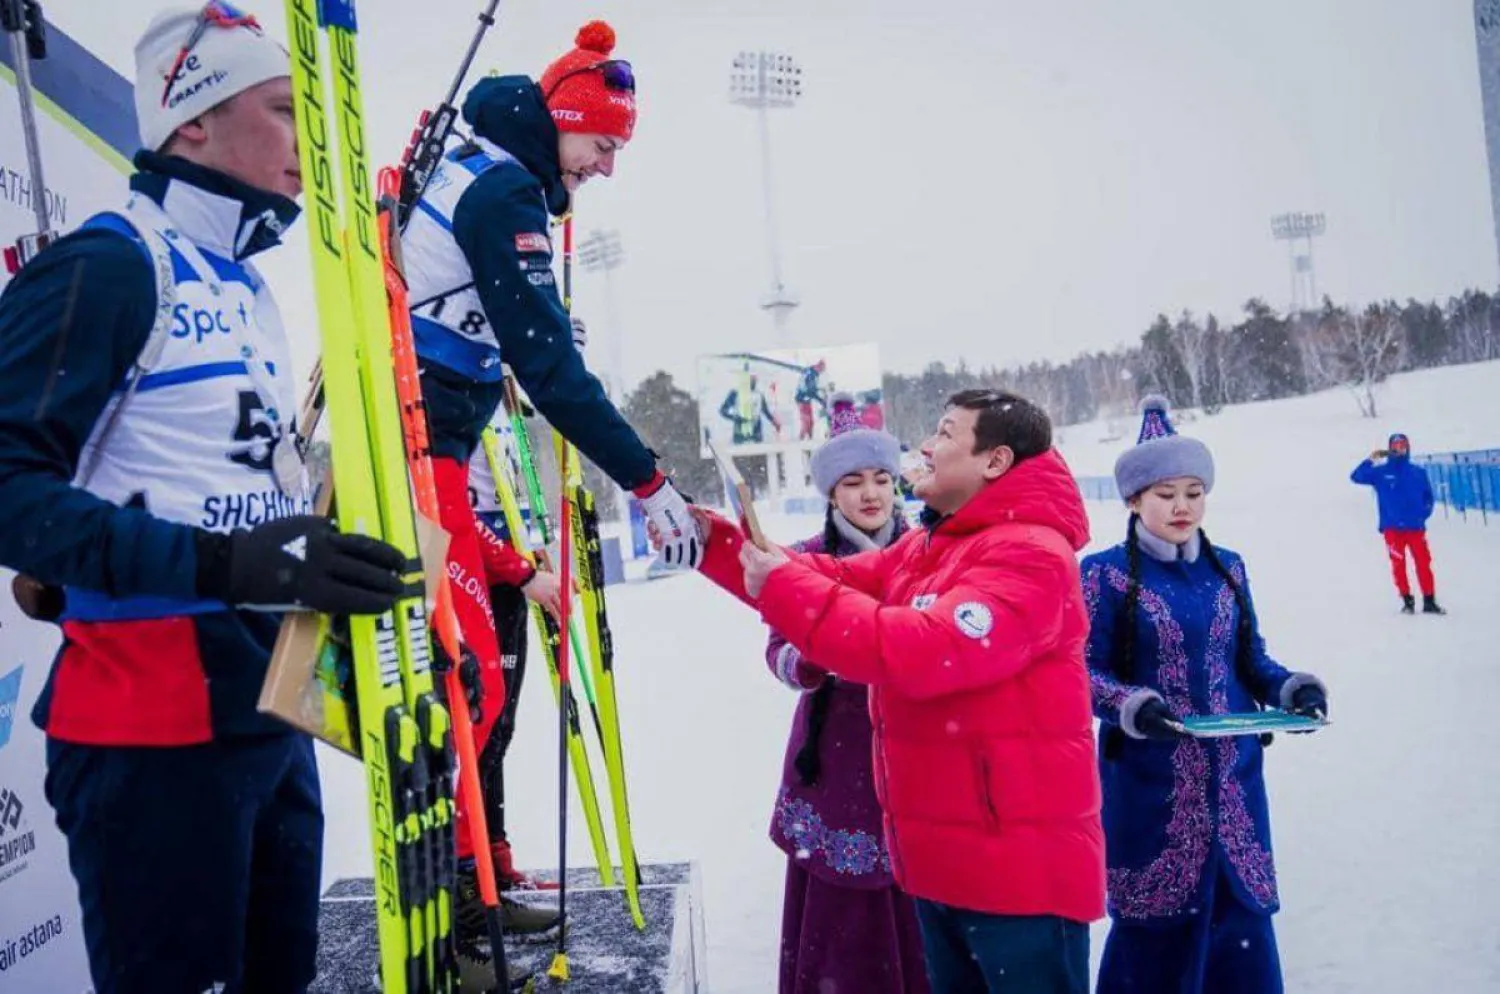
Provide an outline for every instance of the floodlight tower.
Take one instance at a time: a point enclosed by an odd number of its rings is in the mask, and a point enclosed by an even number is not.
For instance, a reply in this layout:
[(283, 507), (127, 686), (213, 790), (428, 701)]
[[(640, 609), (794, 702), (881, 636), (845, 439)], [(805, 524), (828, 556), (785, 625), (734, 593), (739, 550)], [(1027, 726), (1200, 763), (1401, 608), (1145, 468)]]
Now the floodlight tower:
[(770, 51), (742, 51), (734, 59), (730, 79), (730, 102), (756, 110), (759, 124), (762, 164), (764, 207), (766, 220), (772, 283), (769, 293), (762, 299), (761, 307), (771, 313), (776, 333), (776, 344), (785, 347), (791, 344), (787, 326), (791, 311), (799, 305), (798, 298), (786, 287), (783, 276), (774, 203), (769, 121), (769, 110), (793, 108), (802, 95), (802, 69), (793, 57), (782, 52)]
[[(1326, 233), (1326, 219), (1324, 213), (1308, 213), (1294, 212), (1272, 216), (1271, 223), (1273, 238), (1288, 242), (1290, 257), (1291, 294), (1290, 315), (1318, 309), (1317, 289), (1313, 259), (1313, 239)], [(1299, 254), (1299, 242), (1305, 243), (1305, 251)]]

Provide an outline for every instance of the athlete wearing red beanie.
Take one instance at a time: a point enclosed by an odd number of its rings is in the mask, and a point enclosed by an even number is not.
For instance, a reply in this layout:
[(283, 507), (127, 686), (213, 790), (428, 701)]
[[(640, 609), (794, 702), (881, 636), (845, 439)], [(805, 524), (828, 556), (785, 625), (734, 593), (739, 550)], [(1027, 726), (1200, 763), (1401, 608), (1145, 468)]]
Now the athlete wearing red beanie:
[[(702, 557), (702, 539), (679, 491), (657, 468), (655, 456), (616, 409), (575, 348), (575, 331), (560, 297), (553, 270), (552, 220), (569, 212), (577, 188), (593, 177), (613, 174), (615, 153), (631, 138), (636, 120), (635, 79), (629, 63), (614, 57), (615, 32), (596, 20), (578, 30), (573, 48), (550, 64), (537, 81), (526, 75), (486, 76), (467, 92), (461, 109), (473, 137), (450, 147), (413, 212), (403, 241), (413, 325), (444, 527), (450, 535), (448, 572), (465, 643), (479, 659), (483, 699), (475, 733), (483, 768), (503, 757), (506, 736), (490, 734), (521, 675), (504, 673), (501, 659), (517, 647), (498, 645), (486, 587), (509, 585), (544, 603), (556, 595), (555, 578), (539, 577), (482, 529), (467, 498), (468, 464), (503, 395), (503, 366), (509, 368), (539, 414), (620, 486), (633, 492), (659, 532), (671, 537), (668, 564), (692, 569)], [(459, 934), (467, 939), (483, 937), (483, 912), (466, 832), (459, 829)], [(557, 914), (505, 902), (506, 929), (515, 933), (555, 927)], [(493, 845), (501, 886), (525, 886), (503, 834), (498, 833)], [(485, 800), (493, 811), (501, 791), (490, 789)], [(491, 831), (502, 827), (501, 818), (490, 818)]]

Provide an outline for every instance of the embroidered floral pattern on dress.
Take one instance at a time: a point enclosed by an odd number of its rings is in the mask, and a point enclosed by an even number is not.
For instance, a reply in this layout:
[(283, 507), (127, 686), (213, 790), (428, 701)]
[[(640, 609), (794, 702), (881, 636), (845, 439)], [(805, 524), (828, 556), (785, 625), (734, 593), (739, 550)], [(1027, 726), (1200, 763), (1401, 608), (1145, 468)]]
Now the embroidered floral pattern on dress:
[[(1106, 672), (1090, 667), (1089, 672), (1091, 687), (1094, 698), (1101, 706), (1113, 711), (1116, 719), (1120, 710), (1134, 688), (1123, 683)], [(1096, 567), (1088, 570), (1083, 579), (1083, 590), (1088, 614), (1091, 618), (1096, 616), (1101, 590), (1101, 577), (1102, 569)]]
[[(1172, 759), (1174, 784), (1171, 813), (1166, 828), (1166, 847), (1153, 861), (1141, 868), (1109, 868), (1108, 873), (1108, 897), (1112, 912), (1123, 918), (1157, 918), (1178, 913), (1196, 893), (1213, 834), (1208, 803), (1208, 754), (1201, 741), (1185, 739), (1174, 749)], [(1191, 713), (1188, 667), (1182, 631), (1165, 601), (1153, 591), (1141, 587), (1137, 606), (1155, 629), (1160, 652), (1157, 674), (1161, 692), (1175, 714)], [(1112, 565), (1103, 568), (1104, 579), (1115, 590), (1124, 594), (1130, 585), (1128, 575)]]
[[(1256, 836), (1255, 825), (1248, 808), (1243, 787), (1235, 776), (1239, 752), (1236, 738), (1225, 738), (1218, 741), (1219, 772), (1218, 777), (1219, 804), (1218, 829), (1221, 845), (1234, 871), (1254, 900), (1264, 908), (1273, 906), (1278, 900), (1273, 857)], [(1214, 713), (1229, 712), (1228, 683), (1233, 667), (1231, 654), (1237, 618), (1237, 604), (1232, 590), (1225, 584), (1217, 597), (1207, 653), (1210, 704)], [(1236, 561), (1230, 570), (1235, 582), (1243, 588), (1245, 577), (1242, 564)]]
[(888, 854), (882, 840), (870, 832), (840, 830), (829, 827), (808, 801), (793, 798), (789, 790), (783, 786), (778, 797), (776, 815), (778, 828), (796, 848), (795, 858), (800, 862), (820, 856), (826, 865), (838, 873), (851, 876), (871, 873), (877, 869), (889, 873), (891, 868)]

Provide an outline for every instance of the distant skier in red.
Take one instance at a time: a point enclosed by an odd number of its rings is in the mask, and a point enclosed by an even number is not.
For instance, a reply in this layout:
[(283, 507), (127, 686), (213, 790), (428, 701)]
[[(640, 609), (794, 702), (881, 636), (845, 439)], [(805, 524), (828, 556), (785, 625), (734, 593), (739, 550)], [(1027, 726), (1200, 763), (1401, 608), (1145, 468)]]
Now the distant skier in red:
[(1423, 599), (1423, 614), (1446, 614), (1435, 599), (1435, 582), (1431, 567), (1431, 555), (1426, 536), (1426, 523), (1434, 510), (1434, 496), (1426, 471), (1410, 462), (1410, 442), (1406, 435), (1398, 433), (1389, 436), (1387, 448), (1375, 451), (1355, 468), (1351, 475), (1352, 482), (1374, 488), (1377, 500), (1380, 530), (1385, 539), (1394, 581), (1403, 602), (1402, 613), (1415, 613), (1415, 602), (1408, 579), (1407, 554), (1413, 561)]

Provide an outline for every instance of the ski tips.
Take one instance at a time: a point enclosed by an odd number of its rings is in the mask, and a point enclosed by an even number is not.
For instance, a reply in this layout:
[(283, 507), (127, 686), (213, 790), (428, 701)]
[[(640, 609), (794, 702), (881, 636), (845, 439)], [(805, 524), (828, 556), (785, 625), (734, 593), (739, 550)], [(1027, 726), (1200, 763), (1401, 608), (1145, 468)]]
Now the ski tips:
[(567, 955), (559, 951), (554, 957), (548, 969), (547, 974), (550, 978), (565, 982), (570, 979), (570, 970)]

